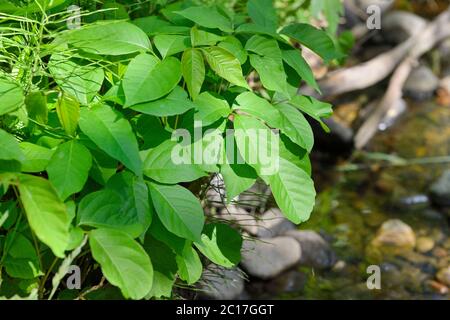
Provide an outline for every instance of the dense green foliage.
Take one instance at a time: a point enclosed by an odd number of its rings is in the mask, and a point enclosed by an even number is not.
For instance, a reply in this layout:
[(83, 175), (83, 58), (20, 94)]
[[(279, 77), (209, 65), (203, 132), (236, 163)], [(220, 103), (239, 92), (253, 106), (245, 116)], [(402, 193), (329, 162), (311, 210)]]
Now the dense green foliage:
[[(123, 297), (133, 299), (171, 297), (175, 284), (191, 285), (199, 281), (203, 266), (208, 260), (225, 267), (233, 267), (239, 263), (242, 238), (238, 231), (204, 214), (201, 199), (213, 175), (220, 173), (225, 182), (228, 202), (250, 187), (259, 177), (271, 186), (275, 200), (287, 218), (296, 223), (307, 220), (313, 207), (315, 195), (308, 155), (314, 142), (312, 130), (304, 114), (318, 121), (331, 114), (331, 106), (309, 97), (295, 95), (302, 80), (317, 88), (312, 72), (294, 44), (300, 43), (314, 51), (327, 61), (342, 57), (328, 33), (305, 23), (293, 24), (280, 29), (272, 0), (249, 0), (247, 4), (235, 2), (234, 7), (187, 1), (114, 2), (50, 1), (35, 0), (0, 3), (0, 277), (0, 296), (38, 294), (40, 298), (52, 298), (66, 294), (60, 282), (70, 264), (82, 265), (83, 287), (74, 298), (98, 282), (103, 275), (110, 284), (119, 288)], [(178, 145), (170, 136), (178, 128), (194, 133), (198, 121), (221, 137), (214, 145), (218, 151), (206, 162), (174, 163), (171, 154)], [(267, 174), (263, 164), (249, 159), (260, 148), (272, 148), (266, 141), (252, 141), (251, 129), (263, 130), (270, 137), (279, 129), (281, 138), (277, 150), (263, 150), (278, 156), (279, 170)], [(88, 10), (107, 8), (116, 10), (83, 12), (81, 28), (67, 30), (66, 20), (71, 19), (65, 8), (73, 2)], [(239, 153), (246, 162), (237, 164), (225, 155), (225, 131), (232, 128), (237, 132), (234, 137)], [(212, 144), (207, 133), (188, 145), (188, 149)], [(248, 85), (250, 77), (261, 85)]]

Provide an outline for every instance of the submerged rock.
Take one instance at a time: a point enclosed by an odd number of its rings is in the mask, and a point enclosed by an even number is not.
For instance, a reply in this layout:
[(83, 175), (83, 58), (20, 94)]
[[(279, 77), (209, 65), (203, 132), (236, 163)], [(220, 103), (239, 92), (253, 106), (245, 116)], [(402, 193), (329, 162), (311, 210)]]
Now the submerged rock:
[(388, 247), (401, 249), (408, 250), (414, 248), (416, 243), (416, 237), (414, 232), (410, 226), (398, 219), (392, 219), (383, 223), (377, 233), (371, 244), (376, 247)]
[(430, 194), (432, 199), (437, 205), (442, 206), (450, 206), (450, 170), (446, 170), (443, 174), (436, 182), (432, 184), (430, 191)]
[(242, 250), (242, 258), (241, 263), (244, 269), (252, 276), (263, 279), (270, 279), (275, 277), (284, 271), (298, 263), (301, 257), (301, 248), (297, 241), (289, 237), (277, 237), (273, 238), (261, 240), (245, 241), (244, 242)]
[(450, 286), (450, 266), (447, 266), (447, 267), (440, 269), (436, 275), (436, 277), (439, 281), (447, 286)]
[(416, 248), (418, 252), (425, 253), (431, 251), (434, 247), (435, 243), (434, 240), (428, 237), (418, 237), (416, 243)]
[(407, 95), (414, 99), (422, 101), (431, 98), (439, 85), (439, 80), (433, 73), (430, 68), (424, 66), (420, 66), (413, 70), (405, 83), (404, 90)]
[(306, 231), (292, 230), (285, 233), (285, 235), (291, 237), (297, 241), (300, 245), (302, 249), (302, 253), (300, 263), (302, 265), (319, 269), (325, 269), (330, 268), (334, 265), (336, 261), (336, 257), (334, 252), (331, 248), (329, 244), (317, 233), (313, 231)]
[(228, 269), (215, 265), (209, 265), (202, 276), (202, 280), (199, 282), (200, 298), (215, 300), (229, 300), (236, 299), (244, 292), (244, 281), (242, 273), (237, 269)]

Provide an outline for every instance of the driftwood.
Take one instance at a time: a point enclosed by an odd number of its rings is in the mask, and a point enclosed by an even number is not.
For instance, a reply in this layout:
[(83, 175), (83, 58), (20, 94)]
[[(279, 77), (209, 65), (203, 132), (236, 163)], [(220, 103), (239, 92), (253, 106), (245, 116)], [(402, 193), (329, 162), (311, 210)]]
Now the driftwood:
[[(425, 20), (412, 14), (396, 12), (393, 12), (386, 15), (386, 24), (382, 27), (388, 32), (396, 29), (405, 33), (409, 34), (410, 38), (392, 49), (368, 61), (352, 67), (338, 70), (331, 72), (323, 79), (318, 82), (322, 95), (327, 96), (337, 95), (353, 91), (367, 88), (379, 82), (387, 77), (404, 58), (416, 44), (417, 40), (416, 36), (423, 30), (426, 24)], [(308, 95), (315, 95), (311, 88), (301, 87), (300, 93)], [(363, 28), (355, 26), (355, 31)], [(364, 29), (368, 30), (365, 24)]]
[(421, 32), (406, 41), (409, 42), (413, 41), (414, 45), (410, 49), (406, 57), (396, 69), (390, 80), (388, 89), (373, 113), (363, 124), (359, 129), (355, 137), (355, 147), (359, 149), (363, 148), (376, 132), (378, 124), (386, 113), (398, 100), (402, 98), (403, 87), (411, 71), (417, 62), (418, 58), (431, 49), (439, 42), (450, 36), (450, 8), (442, 13)]

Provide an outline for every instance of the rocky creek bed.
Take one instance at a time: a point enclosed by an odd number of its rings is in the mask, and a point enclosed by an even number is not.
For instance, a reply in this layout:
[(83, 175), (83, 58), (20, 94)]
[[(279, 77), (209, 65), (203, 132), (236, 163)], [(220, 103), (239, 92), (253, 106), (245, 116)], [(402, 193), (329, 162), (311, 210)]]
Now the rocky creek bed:
[[(208, 193), (211, 215), (218, 219), (226, 220), (245, 231), (246, 237), (242, 252), (242, 261), (238, 269), (226, 270), (213, 266), (204, 274), (197, 297), (210, 299), (450, 299), (450, 242), (448, 225), (450, 210), (450, 165), (447, 158), (450, 152), (450, 108), (425, 102), (418, 105), (410, 106), (406, 115), (392, 128), (377, 135), (369, 147), (370, 155), (378, 161), (374, 162), (355, 154), (353, 158), (354, 167), (338, 164), (332, 167), (320, 165), (315, 167), (318, 195), (315, 211), (308, 222), (301, 225), (299, 229), (283, 218), (279, 210), (272, 206), (270, 191), (261, 185), (257, 185), (240, 197), (237, 205), (222, 206), (217, 189)], [(366, 270), (369, 265), (378, 265), (381, 271), (381, 290), (368, 290), (366, 283), (368, 276)], [(416, 159), (411, 161), (398, 159)]]

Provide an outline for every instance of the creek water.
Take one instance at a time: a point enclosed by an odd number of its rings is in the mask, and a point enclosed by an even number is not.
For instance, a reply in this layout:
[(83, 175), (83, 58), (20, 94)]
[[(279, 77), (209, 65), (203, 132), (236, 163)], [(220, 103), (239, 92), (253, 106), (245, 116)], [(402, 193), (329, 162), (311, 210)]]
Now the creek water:
[[(344, 171), (342, 164), (329, 168), (316, 168), (318, 196), (315, 210), (308, 222), (300, 226), (300, 229), (314, 230), (322, 234), (331, 245), (337, 255), (337, 262), (331, 270), (323, 271), (305, 267), (298, 267), (269, 282), (254, 282), (249, 287), (250, 294), (256, 298), (297, 299), (449, 299), (450, 295), (436, 281), (436, 273), (450, 264), (450, 244), (448, 224), (449, 210), (436, 207), (429, 198), (429, 187), (450, 165), (447, 158), (450, 154), (450, 108), (436, 105), (432, 102), (410, 105), (404, 116), (390, 129), (378, 133), (368, 147), (368, 151), (377, 162), (354, 154), (352, 162), (360, 164), (353, 169), (347, 165)], [(370, 249), (372, 240), (383, 222), (391, 219), (399, 219), (411, 227), (417, 239), (429, 247), (397, 250), (394, 254)], [(369, 290), (365, 282), (369, 276), (365, 269), (372, 264), (379, 266), (381, 271), (381, 289)], [(406, 163), (397, 161), (395, 157), (407, 159)]]

